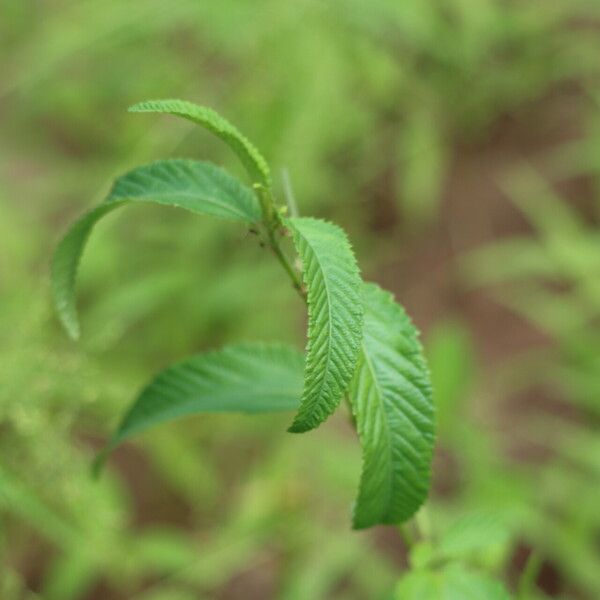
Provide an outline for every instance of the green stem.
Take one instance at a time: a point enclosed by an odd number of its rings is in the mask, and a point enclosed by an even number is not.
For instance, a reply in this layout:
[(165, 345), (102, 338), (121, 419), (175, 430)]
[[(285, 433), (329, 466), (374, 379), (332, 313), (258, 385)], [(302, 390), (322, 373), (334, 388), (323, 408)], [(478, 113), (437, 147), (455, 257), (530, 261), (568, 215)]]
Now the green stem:
[(517, 587), (517, 592), (519, 600), (527, 600), (531, 598), (531, 593), (536, 584), (543, 562), (542, 558), (538, 551), (534, 549), (531, 552), (519, 579)]
[(270, 232), (275, 229), (279, 222), (278, 214), (273, 197), (269, 189), (260, 184), (256, 183), (253, 186), (254, 191), (259, 201), (263, 217), (263, 223)]
[(298, 292), (304, 301), (306, 301), (306, 293), (303, 287), (300, 275), (293, 266), (281, 247), (280, 240), (281, 236), (280, 232), (284, 224), (275, 204), (273, 197), (270, 191), (260, 184), (254, 184), (254, 190), (261, 205), (263, 216), (263, 224), (267, 232), (267, 239), (269, 246), (290, 278), (294, 287)]
[(407, 525), (397, 525), (397, 530), (404, 543), (408, 550), (412, 549), (415, 543), (415, 538), (413, 534)]
[(291, 264), (288, 258), (282, 250), (277, 237), (277, 233), (270, 229), (268, 229), (268, 238), (270, 247), (290, 278), (294, 287), (302, 298), (306, 301), (306, 294), (303, 289), (302, 282), (298, 273)]
[(419, 510), (414, 519), (415, 527), (421, 539), (428, 540), (433, 537), (432, 525), (431, 520), (429, 514), (428, 507), (425, 505)]

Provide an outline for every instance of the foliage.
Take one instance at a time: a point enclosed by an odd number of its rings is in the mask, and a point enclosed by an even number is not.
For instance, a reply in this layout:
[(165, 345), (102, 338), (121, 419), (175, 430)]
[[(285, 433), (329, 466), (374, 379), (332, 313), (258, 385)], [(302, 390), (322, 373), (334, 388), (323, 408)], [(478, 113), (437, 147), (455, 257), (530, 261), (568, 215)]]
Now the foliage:
[[(301, 433), (317, 426), (331, 414), (346, 391), (356, 367), (362, 332), (363, 303), (375, 312), (375, 318), (367, 323), (363, 351), (372, 384), (364, 388), (361, 381), (364, 377), (361, 365), (351, 395), (364, 448), (384, 445), (383, 455), (390, 455), (394, 463), (382, 465), (372, 459), (381, 452), (370, 449), (364, 464), (363, 482), (355, 516), (355, 527), (409, 520), (423, 502), (427, 492), (434, 439), (433, 414), (427, 372), (415, 331), (402, 311), (393, 310), (390, 298), (381, 300), (378, 289), (367, 287), (361, 297), (361, 283), (352, 250), (342, 230), (324, 221), (302, 218), (285, 219), (274, 204), (271, 190), (265, 188), (267, 169), (249, 168), (256, 193), (256, 202), (242, 184), (214, 167), (201, 163), (170, 161), (139, 168), (120, 178), (102, 204), (74, 224), (58, 247), (53, 262), (53, 288), (56, 307), (69, 332), (76, 332), (73, 297), (76, 268), (85, 242), (94, 223), (114, 207), (137, 199), (186, 208), (193, 212), (232, 218), (257, 226), (295, 285), (298, 280), (280, 246), (281, 227), (290, 227), (303, 266), (302, 273), (309, 310), (308, 343), (302, 396), (297, 415), (289, 431)], [(290, 364), (289, 350), (281, 348), (282, 356), (272, 363), (273, 353), (253, 349), (223, 351), (220, 355), (196, 357), (165, 372), (138, 397), (112, 441), (111, 447), (135, 432), (181, 415), (226, 410), (268, 412), (286, 407), (283, 398), (293, 396), (295, 376), (289, 370), (283, 378), (278, 375), (277, 363)], [(134, 110), (165, 110), (207, 126), (235, 149), (246, 164), (257, 166), (257, 151), (235, 128), (215, 113), (179, 100), (139, 104)], [(401, 388), (384, 383), (386, 379), (401, 381)], [(381, 330), (394, 333), (395, 337), (381, 339)], [(385, 495), (375, 482), (383, 476)], [(262, 205), (262, 220), (258, 223), (258, 207)], [(371, 425), (373, 409), (380, 414)], [(382, 390), (382, 395), (371, 393), (373, 388)], [(414, 399), (413, 385), (418, 391), (418, 399)], [(384, 406), (389, 403), (396, 404), (393, 410)], [(374, 501), (379, 505), (375, 511), (370, 506)]]
[(252, 413), (283, 411), (297, 408), (302, 379), (302, 357), (297, 351), (284, 345), (247, 344), (229, 347), (217, 352), (195, 356), (174, 365), (160, 374), (144, 389), (126, 415), (106, 450), (111, 450), (128, 438), (158, 423), (162, 423), (185, 415), (212, 412), (241, 411)]
[(343, 231), (332, 224), (317, 220), (302, 218), (292, 218), (287, 221), (291, 228), (295, 245), (303, 265), (303, 280), (308, 289), (309, 325), (304, 390), (299, 411), (289, 431), (301, 432), (314, 428), (328, 417), (338, 405), (347, 388), (356, 365), (360, 342), (362, 337), (363, 305), (360, 278), (352, 250)]
[[(379, 522), (391, 524), (404, 521), (416, 512), (426, 496), (430, 480), (430, 467), (434, 440), (433, 413), (429, 376), (415, 328), (403, 310), (390, 295), (374, 284), (367, 284), (363, 290), (363, 299), (366, 309), (365, 325), (359, 362), (351, 384), (349, 394), (361, 441), (364, 447), (363, 472), (359, 496), (354, 511), (354, 526), (358, 528), (367, 527)], [(393, 323), (398, 323), (397, 327), (389, 327)]]
[[(301, 347), (304, 321), (292, 289), (235, 222), (190, 218), (187, 212), (136, 203), (95, 226), (78, 280), (84, 336), (76, 346), (63, 338), (49, 309), (48, 260), (60, 232), (97, 188), (101, 200), (115, 176), (162, 157), (207, 156), (244, 181), (243, 171), (221, 141), (167, 118), (128, 117), (121, 108), (142, 99), (177, 95), (202, 99), (239, 122), (270, 159), (275, 197), (290, 194), (280, 172), (287, 169), (303, 213), (321, 215), (348, 230), (366, 278), (379, 281), (401, 298), (422, 330), (435, 394), (437, 445), (429, 503), (405, 529), (412, 569), (439, 570), (428, 561), (449, 530), (472, 514), (492, 516), (509, 530), (507, 543), (481, 552), (482, 561), (460, 558), (470, 573), (500, 579), (515, 593), (529, 580), (527, 597), (598, 598), (598, 589), (597, 306), (594, 296), (598, 193), (598, 5), (595, 1), (492, 0), (299, 2), (184, 0), (79, 1), (7, 0), (0, 10), (0, 158), (0, 382), (0, 597), (19, 599), (232, 598), (334, 599), (389, 598), (405, 564), (405, 546), (389, 527), (349, 532), (347, 512), (360, 476), (360, 452), (341, 410), (306, 440), (284, 435), (289, 415), (206, 415), (170, 423), (117, 450), (101, 480), (91, 481), (86, 469), (133, 391), (150, 373), (189, 356), (255, 339)], [(524, 156), (536, 170), (519, 168)]]

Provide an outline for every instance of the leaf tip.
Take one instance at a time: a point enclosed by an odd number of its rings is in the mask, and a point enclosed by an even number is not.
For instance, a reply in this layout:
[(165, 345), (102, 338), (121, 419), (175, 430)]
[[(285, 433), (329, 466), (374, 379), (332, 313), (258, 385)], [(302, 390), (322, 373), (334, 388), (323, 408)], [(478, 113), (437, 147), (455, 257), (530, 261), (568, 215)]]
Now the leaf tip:
[(304, 433), (312, 429), (316, 426), (310, 424), (304, 419), (296, 418), (287, 430), (287, 432), (292, 433)]
[(62, 322), (67, 334), (72, 341), (79, 341), (81, 334), (79, 325), (77, 321), (69, 321), (63, 320)]
[(93, 480), (98, 480), (101, 475), (106, 461), (107, 455), (106, 448), (99, 453), (95, 457), (91, 465), (90, 472), (91, 470), (91, 476)]
[(146, 102), (140, 102), (129, 106), (127, 109), (127, 113), (132, 113), (145, 112), (146, 110), (144, 106)]
[(80, 337), (80, 327), (74, 306), (63, 298), (56, 296), (53, 298), (54, 304), (54, 308), (59, 321), (70, 339), (74, 341), (78, 341)]
[(55, 295), (53, 299), (54, 309), (60, 323), (71, 340), (79, 341), (81, 332), (79, 322), (77, 318), (75, 307), (72, 303), (61, 296)]
[(170, 98), (171, 99), (154, 99), (141, 101), (129, 106), (127, 112), (133, 113), (150, 112), (172, 112), (177, 115), (177, 109), (182, 109), (191, 104), (182, 100)]
[(91, 475), (93, 480), (98, 480), (102, 474), (108, 457), (114, 448), (115, 444), (114, 440), (108, 443), (98, 452), (93, 461), (91, 465)]
[(170, 101), (164, 100), (143, 100), (145, 101), (138, 102), (131, 105), (127, 108), (127, 112), (133, 113), (148, 112), (156, 112), (156, 107)]
[(352, 508), (351, 521), (351, 526), (352, 530), (357, 531), (362, 531), (369, 528), (382, 523), (368, 515), (363, 511), (356, 501), (355, 501)]

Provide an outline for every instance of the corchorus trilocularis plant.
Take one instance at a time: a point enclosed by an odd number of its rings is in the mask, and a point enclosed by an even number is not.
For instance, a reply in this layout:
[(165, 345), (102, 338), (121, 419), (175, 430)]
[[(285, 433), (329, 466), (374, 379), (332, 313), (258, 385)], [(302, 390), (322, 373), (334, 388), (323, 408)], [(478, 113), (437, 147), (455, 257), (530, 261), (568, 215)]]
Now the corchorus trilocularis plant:
[[(208, 129), (231, 147), (247, 171), (249, 186), (212, 163), (192, 160), (163, 160), (134, 169), (116, 180), (106, 199), (73, 224), (57, 248), (52, 263), (53, 296), (59, 317), (73, 339), (79, 336), (74, 290), (77, 268), (87, 240), (98, 219), (118, 208), (134, 202), (157, 203), (236, 222), (257, 232), (262, 243), (270, 248), (308, 308), (308, 341), (305, 354), (283, 344), (241, 344), (187, 358), (158, 374), (136, 398), (96, 464), (121, 442), (150, 427), (185, 415), (232, 411), (254, 413), (296, 410), (288, 432), (301, 433), (316, 428), (333, 413), (344, 397), (349, 402), (362, 448), (363, 468), (353, 515), (353, 526), (360, 529), (379, 524), (399, 524), (412, 517), (424, 501), (428, 492), (434, 439), (434, 415), (429, 376), (417, 332), (403, 309), (388, 292), (373, 283), (363, 283), (349, 239), (339, 226), (319, 219), (291, 216), (275, 201), (268, 164), (256, 147), (230, 123), (210, 109), (179, 100), (146, 101), (131, 107), (130, 112), (167, 113), (187, 119)], [(292, 260), (289, 238), (300, 260)]]

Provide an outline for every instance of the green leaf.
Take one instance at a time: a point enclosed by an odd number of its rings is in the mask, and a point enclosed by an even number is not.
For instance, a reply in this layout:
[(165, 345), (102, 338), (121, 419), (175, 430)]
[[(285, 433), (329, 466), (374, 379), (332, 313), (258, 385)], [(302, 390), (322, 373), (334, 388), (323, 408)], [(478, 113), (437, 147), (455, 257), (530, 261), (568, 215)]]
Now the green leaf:
[(128, 438), (152, 427), (186, 415), (221, 412), (258, 413), (293, 410), (297, 408), (302, 389), (303, 355), (289, 346), (278, 344), (242, 344), (216, 351), (193, 356), (164, 370), (142, 391), (126, 414), (119, 427), (99, 459), (99, 465), (106, 454)]
[(349, 394), (363, 451), (363, 468), (358, 498), (354, 507), (353, 527), (363, 528), (378, 524), (395, 524), (406, 520), (413, 515), (425, 500), (429, 487), (434, 438), (434, 411), (428, 372), (417, 332), (401, 306), (394, 302), (392, 295), (373, 284), (364, 284), (363, 291), (365, 311), (364, 335), (357, 367), (349, 389)]
[(164, 113), (178, 116), (191, 121), (204, 127), (226, 142), (237, 155), (248, 172), (253, 182), (262, 184), (266, 187), (270, 187), (271, 180), (269, 168), (267, 162), (258, 150), (238, 129), (212, 109), (189, 102), (175, 99), (168, 99), (164, 100), (146, 101), (129, 107), (129, 112), (141, 112)]
[(324, 221), (308, 218), (292, 218), (286, 222), (292, 231), (294, 243), (303, 264), (303, 279), (308, 291), (308, 339), (304, 386), (300, 408), (289, 431), (302, 432), (315, 428), (331, 414), (338, 405), (352, 377), (358, 355), (362, 331), (363, 310), (360, 292), (362, 283), (353, 253), (345, 233), (339, 227)]
[(470, 557), (478, 559), (482, 559), (493, 553), (503, 553), (510, 540), (511, 530), (502, 514), (479, 510), (464, 515), (447, 528), (438, 544), (437, 549), (438, 554), (445, 558), (457, 558), (466, 559)]
[(510, 600), (511, 597), (502, 584), (486, 574), (467, 569), (460, 564), (452, 564), (439, 571), (429, 570), (418, 570), (410, 572), (401, 579), (395, 591), (395, 599), (400, 600)]
[(76, 339), (79, 335), (79, 327), (76, 314), (74, 289), (78, 264), (91, 230), (99, 219), (116, 208), (132, 202), (154, 203), (187, 209), (193, 213), (204, 214), (246, 223), (255, 223), (261, 220), (261, 209), (252, 191), (221, 169), (209, 163), (185, 160), (167, 160), (140, 167), (117, 179), (105, 201), (75, 222), (57, 247), (52, 264), (52, 286), (55, 305), (60, 319), (71, 336)]

